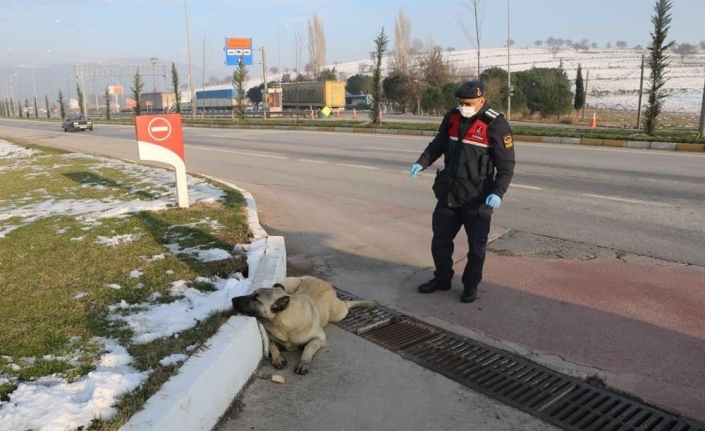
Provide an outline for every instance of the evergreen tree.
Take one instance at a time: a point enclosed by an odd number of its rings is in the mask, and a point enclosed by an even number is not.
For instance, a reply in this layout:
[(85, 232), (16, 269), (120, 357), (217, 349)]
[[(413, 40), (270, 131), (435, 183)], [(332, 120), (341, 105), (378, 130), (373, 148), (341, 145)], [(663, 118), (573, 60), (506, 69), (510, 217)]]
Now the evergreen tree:
[(663, 103), (666, 95), (663, 91), (663, 87), (666, 83), (665, 72), (670, 63), (665, 51), (673, 45), (674, 41), (667, 43), (665, 42), (671, 21), (671, 15), (669, 12), (672, 7), (671, 0), (657, 0), (654, 8), (655, 14), (651, 20), (654, 26), (654, 30), (651, 34), (652, 38), (652, 42), (649, 48), (650, 54), (649, 65), (651, 70), (650, 75), (650, 82), (651, 86), (647, 91), (648, 97), (647, 106), (644, 116), (644, 130), (646, 134), (653, 135), (657, 125), (657, 119), (661, 111)]
[(576, 80), (575, 81), (575, 94), (573, 106), (577, 113), (585, 106), (586, 97), (581, 65), (578, 65)]
[(66, 116), (66, 110), (64, 101), (64, 97), (62, 92), (59, 88), (59, 93), (58, 100), (60, 111), (61, 118), (64, 119)]
[(248, 70), (242, 57), (239, 58), (237, 70), (236, 68), (233, 72), (232, 81), (233, 86), (236, 91), (236, 97), (237, 101), (236, 112), (237, 117), (241, 121), (245, 119), (245, 103), (246, 95), (245, 86), (248, 80)]
[(172, 62), (171, 74), (172, 78), (172, 84), (175, 95), (176, 113), (181, 113), (181, 94), (179, 90), (179, 75), (174, 63)]
[(49, 102), (48, 95), (45, 95), (45, 100), (46, 110), (47, 114), (46, 114), (48, 119), (51, 118), (51, 115)]
[(79, 106), (80, 113), (86, 115), (84, 95), (81, 88), (79, 84), (77, 84), (77, 94)]
[(111, 107), (111, 95), (109, 90), (109, 86), (106, 86), (106, 88), (104, 94), (104, 99), (106, 107), (106, 119), (110, 121)]
[(142, 78), (138, 68), (134, 77), (134, 82), (133, 80), (134, 87), (130, 87), (133, 93), (133, 98), (135, 101), (135, 110), (134, 108), (135, 115), (141, 115), (141, 97), (143, 86)]
[(381, 32), (375, 40), (375, 56), (376, 62), (373, 74), (372, 89), (371, 87), (372, 104), (370, 112), (370, 117), (374, 124), (380, 124), (380, 107), (382, 95), (381, 72), (381, 68), (382, 58), (387, 49), (388, 39), (384, 32), (384, 28), (382, 28)]

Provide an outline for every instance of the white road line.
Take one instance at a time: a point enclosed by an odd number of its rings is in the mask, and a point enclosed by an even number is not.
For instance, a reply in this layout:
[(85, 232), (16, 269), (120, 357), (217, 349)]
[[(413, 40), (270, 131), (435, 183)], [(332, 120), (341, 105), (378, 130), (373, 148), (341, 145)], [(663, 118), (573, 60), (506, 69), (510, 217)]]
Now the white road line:
[(348, 164), (340, 163), (336, 163), (336, 165), (341, 166), (357, 168), (374, 170), (380, 169), (378, 167), (374, 167), (361, 165)]
[(542, 188), (540, 187), (525, 185), (513, 183), (511, 183), (510, 186), (510, 188), (521, 188), (533, 190), (542, 190)]
[(665, 207), (670, 206), (670, 204), (660, 202), (648, 201), (633, 199), (622, 198), (610, 196), (583, 193), (582, 196), (591, 197), (596, 198), (623, 202), (641, 204), (658, 206)]
[(188, 148), (196, 148), (209, 151), (219, 152), (233, 154), (237, 154), (256, 157), (260, 157), (278, 159), (288, 159), (290, 157), (273, 155), (258, 153), (245, 152), (232, 150), (226, 150), (207, 147), (189, 145)]
[(313, 163), (324, 164), (329, 162), (321, 160), (305, 159), (297, 159), (297, 161), (308, 163)]
[(399, 149), (392, 148), (372, 147), (361, 147), (364, 149), (374, 150), (383, 151), (403, 152), (416, 153), (414, 154), (419, 154), (421, 153), (417, 150)]

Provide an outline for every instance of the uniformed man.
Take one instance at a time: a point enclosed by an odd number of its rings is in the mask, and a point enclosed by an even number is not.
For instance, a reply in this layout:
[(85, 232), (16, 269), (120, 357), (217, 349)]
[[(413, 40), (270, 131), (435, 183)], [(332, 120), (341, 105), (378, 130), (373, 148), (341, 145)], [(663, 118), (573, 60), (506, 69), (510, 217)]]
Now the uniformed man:
[(476, 300), (478, 285), (481, 281), (492, 212), (499, 207), (512, 179), (515, 162), (513, 135), (508, 123), (501, 114), (491, 109), (486, 100), (485, 85), (480, 81), (468, 81), (458, 88), (455, 95), (460, 104), (445, 115), (436, 135), (415, 163), (411, 166), (410, 175), (415, 180), (418, 173), (432, 165), (439, 158), (444, 155), (444, 168), (437, 171), (433, 187), (437, 202), (432, 218), (433, 237), (431, 247), (435, 267), (434, 278), (418, 287), (419, 292), (426, 293), (450, 289), (453, 276), (453, 261), (454, 239), (463, 225), (467, 234), (469, 247), (467, 262), (462, 277), (464, 288), (460, 300), (466, 304)]

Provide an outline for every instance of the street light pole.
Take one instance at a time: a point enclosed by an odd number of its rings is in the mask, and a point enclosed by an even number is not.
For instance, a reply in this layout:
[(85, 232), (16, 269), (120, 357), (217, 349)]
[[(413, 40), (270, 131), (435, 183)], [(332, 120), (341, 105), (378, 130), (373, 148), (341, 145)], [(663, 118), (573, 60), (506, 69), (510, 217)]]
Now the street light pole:
[(150, 58), (152, 65), (152, 71), (153, 79), (154, 93), (157, 93), (156, 77), (156, 73), (155, 68), (158, 58), (154, 57), (152, 57)]
[(282, 78), (281, 62), (280, 57), (280, 29), (283, 28), (287, 28), (288, 24), (283, 25), (285, 26), (281, 26), (277, 28), (277, 49), (278, 61), (277, 66), (279, 74), (279, 88), (281, 88)]
[(192, 116), (194, 120), (196, 117), (196, 99), (194, 87), (193, 82), (193, 72), (191, 56), (191, 52), (189, 30), (187, 0), (184, 0), (185, 16), (186, 24), (187, 46), (188, 53), (189, 71), (189, 85), (191, 96)]

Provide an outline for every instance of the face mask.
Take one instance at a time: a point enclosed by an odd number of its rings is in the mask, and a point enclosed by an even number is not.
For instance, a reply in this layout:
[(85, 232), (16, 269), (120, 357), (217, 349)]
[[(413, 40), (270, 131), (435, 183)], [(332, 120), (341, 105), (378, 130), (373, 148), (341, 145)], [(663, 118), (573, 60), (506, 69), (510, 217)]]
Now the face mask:
[(477, 110), (475, 106), (458, 106), (460, 113), (463, 117), (467, 118), (471, 117), (477, 113)]

